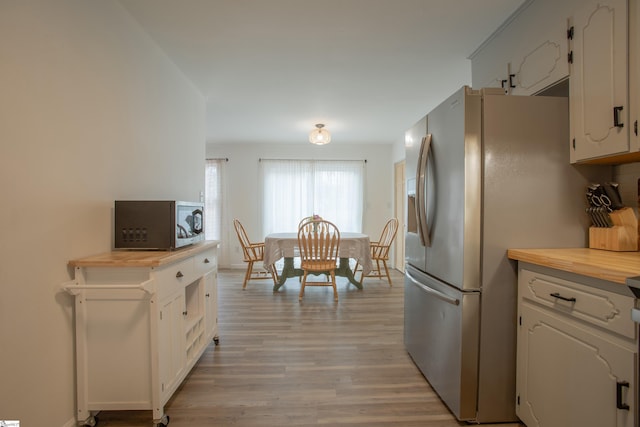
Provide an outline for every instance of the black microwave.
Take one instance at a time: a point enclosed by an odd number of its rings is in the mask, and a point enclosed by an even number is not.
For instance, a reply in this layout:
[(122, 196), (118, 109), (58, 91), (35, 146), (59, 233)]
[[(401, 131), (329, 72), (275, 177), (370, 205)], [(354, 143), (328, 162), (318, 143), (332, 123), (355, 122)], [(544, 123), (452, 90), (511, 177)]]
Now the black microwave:
[(204, 240), (204, 203), (195, 202), (144, 200), (116, 200), (114, 206), (114, 218), (115, 228), (114, 245), (115, 249), (172, 250)]

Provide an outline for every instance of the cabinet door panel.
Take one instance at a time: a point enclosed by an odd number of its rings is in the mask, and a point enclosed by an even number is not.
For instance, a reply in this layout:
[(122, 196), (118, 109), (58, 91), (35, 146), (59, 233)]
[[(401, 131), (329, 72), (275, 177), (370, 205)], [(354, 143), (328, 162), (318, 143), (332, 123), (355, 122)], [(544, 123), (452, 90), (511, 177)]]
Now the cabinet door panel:
[[(632, 427), (634, 423), (635, 401), (632, 390), (636, 388), (634, 372), (636, 353), (594, 334), (575, 323), (527, 303), (521, 303), (522, 324), (518, 333), (518, 393), (520, 400), (518, 414), (528, 427), (543, 426), (587, 427), (616, 426)], [(622, 401), (630, 406), (628, 410), (617, 408), (617, 395), (618, 383), (628, 382), (629, 387), (620, 387)]]
[(161, 399), (164, 403), (170, 397), (176, 387), (184, 366), (184, 351), (185, 347), (184, 340), (184, 324), (183, 313), (185, 310), (185, 298), (183, 292), (179, 292), (161, 302), (160, 307), (158, 327), (159, 339), (159, 352), (158, 356), (161, 393)]
[(205, 336), (212, 338), (218, 334), (217, 329), (217, 306), (218, 302), (217, 293), (217, 272), (213, 271), (204, 276), (205, 284)]
[[(572, 138), (576, 138), (571, 154), (572, 162), (627, 152), (629, 148), (628, 97), (628, 77), (627, 52), (628, 41), (627, 6), (626, 0), (610, 0), (600, 3), (590, 2), (574, 15), (572, 49), (573, 61), (570, 86)], [(623, 126), (616, 126), (614, 122), (614, 108), (622, 108), (617, 114)]]
[(529, 51), (513, 61), (511, 65), (511, 72), (514, 85), (512, 89), (511, 93), (515, 95), (530, 95), (556, 82), (565, 77), (568, 73), (568, 67), (566, 59), (566, 49), (560, 41), (556, 40), (546, 40)]

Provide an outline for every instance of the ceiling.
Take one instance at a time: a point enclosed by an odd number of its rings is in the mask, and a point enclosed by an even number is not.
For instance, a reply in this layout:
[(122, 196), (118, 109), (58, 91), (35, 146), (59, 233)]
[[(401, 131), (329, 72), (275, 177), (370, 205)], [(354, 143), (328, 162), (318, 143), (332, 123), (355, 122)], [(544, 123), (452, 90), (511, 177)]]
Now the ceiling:
[(305, 144), (309, 133), (316, 123), (323, 123), (332, 134), (332, 144), (391, 143), (401, 140), (406, 129), (460, 86), (471, 83), (470, 56), (525, 0), (151, 0), (118, 0), (207, 99), (207, 142), (212, 143), (280, 143)]

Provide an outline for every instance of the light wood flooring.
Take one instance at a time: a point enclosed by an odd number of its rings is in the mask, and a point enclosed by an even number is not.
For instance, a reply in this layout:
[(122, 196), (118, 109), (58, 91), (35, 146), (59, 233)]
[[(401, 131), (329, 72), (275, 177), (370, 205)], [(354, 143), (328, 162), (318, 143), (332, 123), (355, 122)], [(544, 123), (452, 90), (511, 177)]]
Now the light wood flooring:
[[(299, 282), (291, 278), (276, 294), (272, 290), (272, 282), (265, 280), (252, 281), (242, 290), (242, 270), (224, 270), (219, 272), (219, 346), (211, 344), (185, 381), (165, 407), (165, 411), (170, 417), (170, 427), (246, 426), (274, 427), (291, 426), (349, 426), (372, 427), (395, 426), (459, 427), (467, 424), (457, 422), (412, 362), (403, 345), (403, 275), (395, 270), (393, 274), (394, 286), (390, 288), (386, 282), (373, 278), (365, 279), (362, 292), (339, 277), (339, 302), (334, 304), (331, 287), (307, 287), (303, 301), (298, 302)], [(109, 411), (98, 414), (99, 427), (126, 427), (151, 426), (151, 411)], [(524, 427), (520, 424), (500, 424), (501, 427)]]

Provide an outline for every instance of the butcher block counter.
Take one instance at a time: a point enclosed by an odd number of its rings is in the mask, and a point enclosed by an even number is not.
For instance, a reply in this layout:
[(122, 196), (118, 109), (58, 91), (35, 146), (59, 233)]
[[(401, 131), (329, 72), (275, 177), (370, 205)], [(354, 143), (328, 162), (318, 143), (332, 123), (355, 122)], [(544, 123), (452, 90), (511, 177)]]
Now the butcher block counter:
[(626, 278), (640, 275), (640, 252), (618, 252), (585, 248), (568, 248), (566, 249), (508, 249), (508, 258), (515, 260), (529, 263), (585, 276), (617, 283), (624, 285)]
[(69, 261), (69, 265), (73, 267), (158, 267), (173, 263), (192, 256), (208, 249), (218, 246), (219, 242), (211, 240), (199, 243), (171, 251), (157, 251), (119, 250)]

